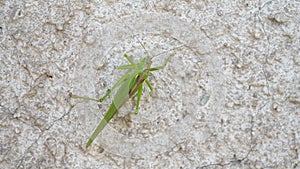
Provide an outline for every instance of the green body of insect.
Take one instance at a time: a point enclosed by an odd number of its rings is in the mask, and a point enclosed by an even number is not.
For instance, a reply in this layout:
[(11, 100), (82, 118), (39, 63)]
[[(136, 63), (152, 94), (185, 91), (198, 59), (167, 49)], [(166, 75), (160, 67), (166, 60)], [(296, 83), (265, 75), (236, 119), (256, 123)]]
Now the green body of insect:
[(146, 83), (150, 90), (153, 92), (153, 88), (147, 79), (150, 72), (164, 68), (171, 57), (167, 58), (162, 66), (154, 67), (150, 67), (152, 63), (152, 57), (147, 56), (139, 61), (139, 63), (134, 63), (133, 58), (125, 54), (125, 58), (131, 63), (128, 65), (119, 66), (118, 69), (126, 69), (130, 71), (120, 78), (106, 94), (100, 99), (96, 99), (73, 95), (72, 98), (78, 98), (100, 102), (104, 101), (111, 93), (116, 87), (121, 86), (116, 93), (110, 106), (107, 112), (104, 117), (95, 130), (92, 135), (87, 142), (86, 147), (89, 147), (94, 140), (97, 136), (104, 128), (107, 124), (117, 112), (120, 107), (129, 99), (137, 93), (137, 101), (135, 111), (137, 114), (142, 92), (142, 88), (144, 83)]

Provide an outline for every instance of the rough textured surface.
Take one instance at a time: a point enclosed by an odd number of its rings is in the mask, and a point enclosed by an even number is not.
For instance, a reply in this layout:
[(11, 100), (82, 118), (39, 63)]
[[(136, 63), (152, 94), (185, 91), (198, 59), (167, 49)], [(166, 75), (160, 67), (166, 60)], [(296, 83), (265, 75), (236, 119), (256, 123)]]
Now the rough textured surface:
[[(124, 1), (56, 1), (44, 2), (43, 1), (0, 1), (0, 130), (0, 168), (299, 168), (300, 144), (300, 35), (299, 31), (300, 15), (300, 1), (295, 1), (198, 1), (146, 1), (142, 2)], [(129, 53), (137, 61), (147, 53), (140, 44), (138, 39), (143, 43), (147, 51), (153, 55), (162, 54), (154, 58), (154, 65), (160, 65), (168, 55), (175, 55), (164, 70), (153, 72), (149, 79), (156, 91), (153, 95), (145, 88), (138, 115), (127, 115), (133, 108), (135, 102), (128, 102), (88, 149), (84, 147), (87, 140), (105, 113), (110, 103), (111, 97), (101, 104), (69, 98), (69, 92), (96, 98), (101, 97), (117, 80), (124, 73), (115, 67), (127, 63), (122, 54)]]

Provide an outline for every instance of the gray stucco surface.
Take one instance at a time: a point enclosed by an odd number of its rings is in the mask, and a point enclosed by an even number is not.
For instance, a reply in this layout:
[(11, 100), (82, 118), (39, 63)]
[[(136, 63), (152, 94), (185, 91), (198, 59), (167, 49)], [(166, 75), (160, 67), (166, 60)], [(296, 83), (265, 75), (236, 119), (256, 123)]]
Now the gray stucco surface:
[[(51, 1), (47, 2), (31, 1), (0, 1), (0, 159), (0, 168), (299, 168), (300, 144), (300, 26), (300, 2), (296, 0), (292, 1), (184, 1)], [(85, 143), (106, 112), (113, 97), (109, 98), (100, 104), (93, 102), (70, 98), (69, 93), (96, 98), (100, 98), (125, 72), (115, 67), (127, 64), (127, 60), (122, 56), (126, 53), (133, 56), (136, 62), (148, 53), (153, 56), (153, 65), (161, 65), (169, 55), (173, 57), (163, 70), (155, 71), (148, 78), (154, 89), (153, 95), (145, 86), (138, 115), (127, 114), (134, 110), (135, 101), (130, 101), (121, 108), (118, 113), (87, 150)]]

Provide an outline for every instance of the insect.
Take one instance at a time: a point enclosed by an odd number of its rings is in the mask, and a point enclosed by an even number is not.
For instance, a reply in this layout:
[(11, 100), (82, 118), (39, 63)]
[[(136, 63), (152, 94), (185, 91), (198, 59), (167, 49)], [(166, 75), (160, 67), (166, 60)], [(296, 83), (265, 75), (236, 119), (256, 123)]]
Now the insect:
[[(112, 118), (117, 112), (122, 105), (128, 100), (137, 94), (137, 101), (135, 107), (135, 113), (137, 113), (139, 108), (140, 101), (142, 94), (143, 83), (147, 83), (146, 84), (152, 93), (153, 92), (153, 88), (148, 80), (148, 75), (149, 77), (150, 72), (162, 69), (166, 66), (170, 59), (171, 59), (172, 55), (171, 55), (164, 61), (163, 65), (155, 67), (151, 67), (153, 57), (150, 57), (148, 52), (146, 57), (140, 59), (139, 63), (135, 63), (132, 57), (126, 54), (124, 56), (130, 64), (117, 67), (117, 69), (130, 71), (124, 75), (113, 85), (111, 89), (109, 89), (103, 97), (99, 99), (90, 98), (81, 96), (74, 95), (70, 94), (72, 98), (77, 98), (94, 101), (98, 102), (102, 102), (111, 94), (113, 90), (119, 87), (118, 91), (117, 91), (109, 108), (101, 121), (91, 136), (86, 144), (86, 148), (88, 148), (94, 140)], [(140, 41), (139, 41), (142, 46), (146, 50)]]

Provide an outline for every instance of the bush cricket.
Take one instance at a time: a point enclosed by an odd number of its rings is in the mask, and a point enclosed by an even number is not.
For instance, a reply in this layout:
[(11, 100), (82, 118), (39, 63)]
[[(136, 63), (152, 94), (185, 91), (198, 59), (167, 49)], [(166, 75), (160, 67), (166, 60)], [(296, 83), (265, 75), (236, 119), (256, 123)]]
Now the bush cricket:
[[(98, 102), (103, 102), (111, 93), (115, 88), (119, 87), (108, 110), (99, 124), (91, 136), (86, 144), (86, 148), (88, 148), (94, 140), (112, 118), (117, 112), (122, 105), (128, 100), (137, 94), (137, 100), (134, 113), (138, 112), (140, 101), (142, 94), (143, 84), (146, 83), (151, 92), (153, 92), (153, 88), (148, 80), (148, 75), (149, 77), (150, 72), (162, 69), (167, 65), (173, 55), (170, 55), (164, 62), (161, 66), (151, 67), (153, 57), (150, 57), (149, 53), (147, 52), (147, 56), (140, 59), (138, 63), (135, 63), (132, 57), (126, 54), (124, 56), (130, 64), (117, 67), (117, 69), (128, 70), (128, 72), (119, 79), (106, 93), (102, 98), (98, 99), (91, 98), (80, 96), (70, 94), (72, 98), (78, 98), (86, 100), (90, 100)], [(143, 48), (147, 51), (142, 43), (139, 41)], [(178, 47), (175, 48), (170, 50), (178, 48)]]

